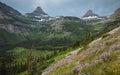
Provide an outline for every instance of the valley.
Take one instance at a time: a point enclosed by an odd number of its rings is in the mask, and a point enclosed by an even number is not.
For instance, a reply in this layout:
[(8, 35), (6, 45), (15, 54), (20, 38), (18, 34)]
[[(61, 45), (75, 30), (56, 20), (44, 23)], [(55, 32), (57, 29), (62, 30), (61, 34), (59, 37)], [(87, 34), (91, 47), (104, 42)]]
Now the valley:
[(119, 8), (112, 14), (108, 17), (109, 16), (100, 16), (92, 11), (93, 10), (88, 10), (86, 14), (81, 18), (73, 16), (59, 16), (53, 17), (44, 12), (42, 8), (39, 6), (32, 12), (31, 13), (27, 13), (24, 15), (20, 13), (20, 12), (5, 4), (1, 2), (0, 3), (0, 75), (119, 75), (120, 73), (120, 68), (119, 70), (120, 64), (119, 58), (120, 50), (120, 16), (120, 8)]

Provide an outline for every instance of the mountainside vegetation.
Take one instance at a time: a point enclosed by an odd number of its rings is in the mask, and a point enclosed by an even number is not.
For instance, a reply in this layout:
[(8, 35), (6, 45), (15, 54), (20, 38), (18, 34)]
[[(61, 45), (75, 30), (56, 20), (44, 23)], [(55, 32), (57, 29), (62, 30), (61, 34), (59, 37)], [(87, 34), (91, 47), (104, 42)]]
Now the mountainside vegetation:
[[(31, 13), (27, 13), (26, 15), (23, 15), (16, 10), (10, 7), (5, 4), (0, 2), (0, 75), (111, 75), (119, 75), (120, 73), (119, 65), (120, 61), (119, 60), (120, 38), (119, 34), (120, 30), (120, 24), (119, 9), (112, 15), (108, 18), (103, 19), (101, 20), (96, 18), (87, 20), (81, 19), (77, 17), (71, 16), (67, 16), (51, 17), (47, 14), (39, 7), (35, 8), (37, 9)], [(92, 15), (92, 14), (97, 16), (99, 15), (95, 14), (90, 10), (90, 14), (89, 12), (87, 16)]]

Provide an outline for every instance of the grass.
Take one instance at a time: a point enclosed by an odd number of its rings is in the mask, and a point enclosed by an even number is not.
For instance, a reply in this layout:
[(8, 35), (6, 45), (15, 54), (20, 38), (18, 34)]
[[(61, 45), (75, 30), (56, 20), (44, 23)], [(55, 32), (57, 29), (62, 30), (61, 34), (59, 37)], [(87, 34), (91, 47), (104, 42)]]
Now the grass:
[(70, 54), (68, 53), (74, 49), (70, 48), (69, 49), (65, 51), (60, 53), (54, 58), (56, 62), (57, 61), (58, 61), (63, 58), (67, 56), (66, 55)]
[(67, 65), (63, 67), (59, 68), (56, 70), (55, 70), (49, 74), (47, 75), (71, 75), (70, 70), (77, 64), (72, 63), (69, 65)]
[[(9, 53), (10, 55), (13, 59), (13, 63), (15, 63), (26, 62), (27, 60), (27, 58), (30, 52), (29, 49), (27, 49), (20, 47), (16, 47), (18, 48), (14, 48), (13, 50), (8, 51), (8, 55)], [(43, 50), (36, 50), (34, 54), (34, 56), (38, 58), (39, 57), (46, 57), (48, 55), (53, 54), (53, 51)]]

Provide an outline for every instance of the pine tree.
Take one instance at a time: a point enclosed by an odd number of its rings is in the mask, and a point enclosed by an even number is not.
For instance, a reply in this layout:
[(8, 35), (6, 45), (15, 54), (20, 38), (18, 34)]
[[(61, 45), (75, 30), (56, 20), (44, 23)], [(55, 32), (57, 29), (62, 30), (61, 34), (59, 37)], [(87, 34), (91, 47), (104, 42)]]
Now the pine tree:
[(27, 62), (28, 62), (28, 74), (31, 75), (36, 75), (37, 71), (37, 61), (34, 55), (35, 50), (33, 46), (31, 50), (30, 49), (30, 54), (29, 54)]
[(77, 39), (73, 45), (74, 48), (80, 46), (80, 41), (77, 41)]
[(86, 48), (87, 47), (87, 43), (88, 45), (92, 39), (91, 38), (91, 33), (88, 31), (86, 31), (86, 33), (83, 43), (83, 47)]
[(0, 58), (0, 75), (6, 75), (7, 72), (5, 59), (3, 58), (4, 57)]

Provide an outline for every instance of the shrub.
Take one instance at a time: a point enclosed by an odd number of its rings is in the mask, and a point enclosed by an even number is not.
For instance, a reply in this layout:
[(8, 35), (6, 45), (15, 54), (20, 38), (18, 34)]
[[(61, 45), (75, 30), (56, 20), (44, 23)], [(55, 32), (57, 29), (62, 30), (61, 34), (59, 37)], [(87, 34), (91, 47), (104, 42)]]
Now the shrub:
[(102, 38), (105, 38), (111, 34), (104, 34), (103, 33)]

